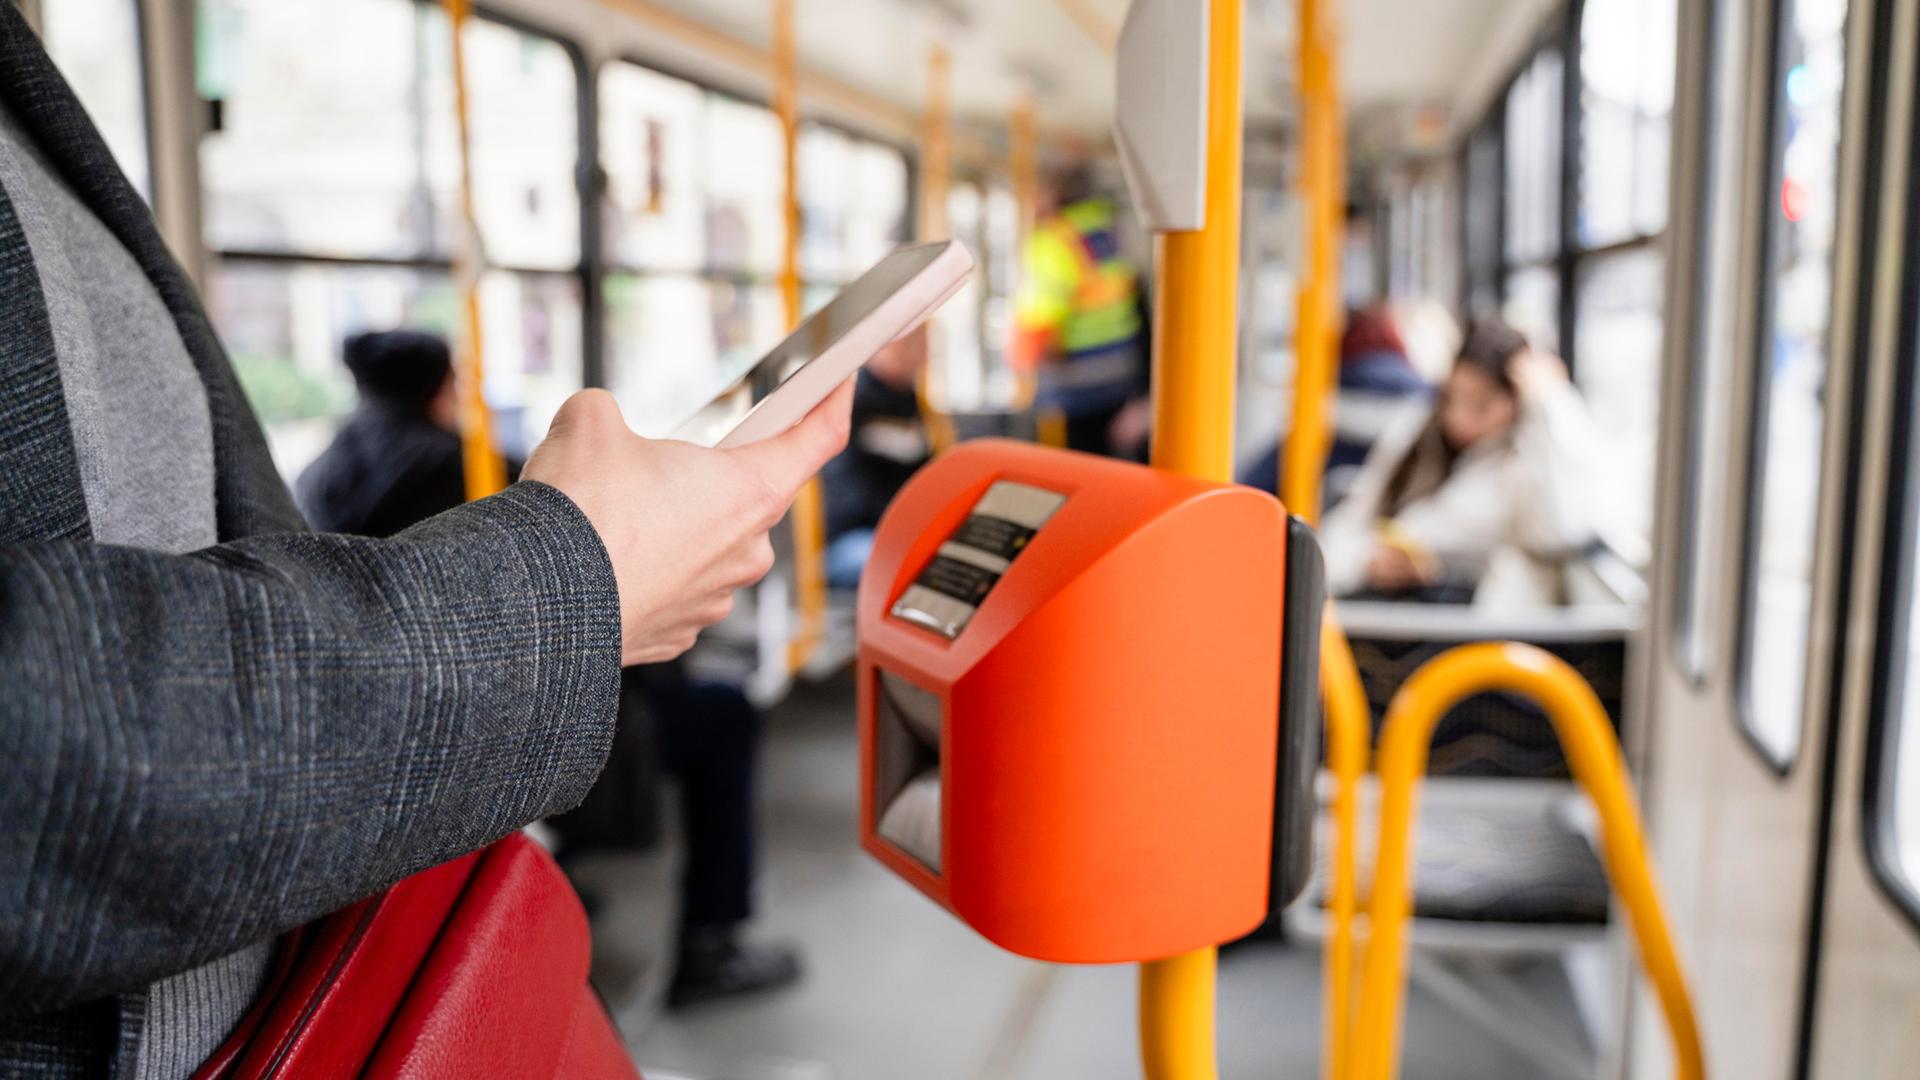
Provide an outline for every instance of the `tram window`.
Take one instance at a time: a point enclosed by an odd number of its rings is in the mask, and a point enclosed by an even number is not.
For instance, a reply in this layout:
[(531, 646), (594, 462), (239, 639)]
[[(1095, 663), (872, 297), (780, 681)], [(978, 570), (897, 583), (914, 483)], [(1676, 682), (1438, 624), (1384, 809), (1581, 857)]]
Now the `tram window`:
[(786, 317), (777, 288), (771, 282), (751, 283), (686, 273), (652, 273), (610, 272), (604, 286), (612, 382), (629, 425), (642, 434), (656, 437), (667, 434), (714, 393), (720, 371), (727, 361), (769, 346), (782, 336)]
[(1464, 157), (1462, 205), (1463, 223), (1463, 268), (1465, 279), (1464, 309), (1471, 316), (1492, 314), (1498, 309), (1501, 289), (1500, 272), (1502, 261), (1501, 234), (1501, 138), (1497, 122), (1491, 121), (1483, 125), (1469, 137)]
[(421, 58), (445, 32), (439, 12), (408, 0), (339, 0), (326, 4), (290, 4), (274, 0), (202, 0), (203, 45), (200, 58), (202, 91), (220, 101), (220, 126), (201, 143), (207, 244), (215, 250), (304, 254), (346, 258), (444, 258), (449, 251), (457, 153), (449, 107), (451, 87), (431, 85)]
[(1609, 462), (1596, 495), (1602, 503), (1597, 519), (1609, 525), (1607, 540), (1630, 562), (1643, 566), (1649, 556), (1662, 335), (1664, 252), (1657, 246), (1641, 246), (1614, 254), (1592, 256), (1581, 263), (1577, 280), (1575, 350), (1581, 361), (1574, 373), (1602, 441), (1601, 458)]
[(1010, 332), (1011, 290), (1018, 263), (1018, 208), (1011, 190), (1003, 184), (959, 179), (949, 189), (947, 212), (949, 235), (962, 241), (977, 255), (974, 275), (943, 308), (936, 322), (941, 338), (933, 359), (933, 395), (944, 410), (959, 412), (982, 412), (1014, 408), (1021, 382), (1007, 364), (1001, 344)]
[[(460, 337), (459, 309), (448, 266), (456, 223), (459, 160), (449, 25), (441, 8), (408, 0), (346, 0), (323, 7), (257, 0), (203, 0), (202, 90), (222, 101), (222, 124), (202, 143), (211, 308), (285, 475), (297, 475), (321, 448), (354, 399), (338, 353), (345, 337), (362, 329), (407, 326)], [(484, 19), (466, 25), (475, 210), (491, 267), (480, 282), (487, 398), (496, 413), (495, 438), (507, 453), (523, 456), (582, 377), (583, 307), (579, 293), (578, 78), (572, 54), (558, 41)]]
[[(573, 59), (561, 43), (477, 18), (468, 23), (464, 39), (470, 107), (474, 207), (490, 265), (561, 270), (576, 268), (580, 260), (580, 205), (576, 174), (579, 162), (578, 79)], [(437, 61), (451, 47), (442, 9), (434, 5), (426, 40), (432, 45), (428, 84), (451, 90), (451, 60)], [(437, 115), (453, 116), (450, 100)], [(457, 184), (457, 176), (448, 176), (447, 187)]]
[(1580, 68), (1582, 91), (1579, 239), (1583, 246), (1602, 246), (1656, 233), (1664, 228), (1667, 214), (1668, 144), (1674, 82), (1674, 44), (1677, 17), (1674, 0), (1590, 0), (1583, 6), (1580, 31)]
[(604, 252), (611, 264), (660, 270), (698, 271), (705, 263), (705, 201), (701, 186), (700, 133), (706, 101), (703, 88), (626, 62), (603, 65), (599, 77), (600, 148), (606, 210), (602, 216)]
[(907, 238), (907, 163), (900, 151), (819, 124), (801, 126), (798, 149), (802, 227), (800, 250), (802, 275), (811, 282), (841, 284), (851, 280)]
[(151, 203), (151, 181), (138, 0), (44, 0), (41, 10), (44, 45), (99, 130), (114, 158), (140, 195)]
[(215, 265), (205, 298), (247, 396), (262, 419), (275, 462), (291, 477), (323, 450), (354, 399), (353, 382), (338, 357), (343, 336), (361, 327), (402, 326), (451, 334), (459, 306), (449, 275), (443, 271), (399, 267), (235, 260)]
[(1773, 198), (1768, 199), (1767, 223), (1772, 259), (1757, 384), (1753, 474), (1749, 484), (1748, 552), (1745, 568), (1746, 610), (1742, 625), (1742, 726), (1771, 763), (1784, 771), (1798, 753), (1804, 708), (1816, 525), (1821, 480), (1824, 388), (1826, 376), (1847, 5), (1844, 0), (1783, 0), (1779, 12), (1781, 41), (1774, 140)]
[(1560, 249), (1560, 203), (1563, 103), (1563, 60), (1560, 51), (1550, 48), (1537, 55), (1515, 82), (1506, 99), (1505, 131), (1506, 257), (1510, 264), (1551, 259)]
[[(783, 134), (773, 111), (635, 64), (616, 60), (598, 74), (601, 166), (606, 178), (603, 235), (609, 270), (602, 288), (608, 322), (608, 379), (631, 425), (644, 434), (664, 435), (706, 400), (726, 362), (775, 343), (784, 331), (786, 315), (776, 282), (785, 240)], [(804, 123), (796, 150), (802, 213), (801, 256), (803, 310), (825, 303), (836, 289), (906, 238), (907, 163), (897, 150), (823, 125)]]
[(1538, 347), (1556, 351), (1560, 348), (1558, 327), (1560, 288), (1558, 268), (1548, 265), (1517, 270), (1509, 274), (1505, 281), (1502, 317)]

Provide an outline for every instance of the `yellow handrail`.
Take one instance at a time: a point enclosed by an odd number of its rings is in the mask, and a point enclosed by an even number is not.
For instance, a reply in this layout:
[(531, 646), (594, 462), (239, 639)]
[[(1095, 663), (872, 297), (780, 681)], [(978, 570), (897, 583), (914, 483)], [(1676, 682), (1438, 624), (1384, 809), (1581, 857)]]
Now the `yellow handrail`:
[(1295, 372), (1292, 420), (1283, 458), (1279, 493), (1290, 511), (1317, 525), (1321, 509), (1321, 483), (1331, 439), (1327, 400), (1334, 384), (1340, 316), (1340, 250), (1345, 208), (1344, 134), (1337, 76), (1337, 51), (1332, 25), (1336, 0), (1298, 0), (1301, 131), (1300, 192), (1307, 229), (1307, 250), (1298, 291), (1295, 336)]
[[(798, 325), (803, 311), (799, 265), (800, 222), (797, 157), (798, 119), (798, 75), (794, 29), (796, 0), (774, 0), (774, 109), (782, 129), (785, 176), (783, 195), (785, 236), (779, 282), (786, 325), (790, 329)], [(821, 481), (816, 477), (808, 481), (797, 494), (789, 517), (793, 540), (795, 596), (799, 625), (788, 646), (787, 668), (797, 672), (812, 655), (823, 633), (827, 602), (824, 566), (825, 526)]]
[[(1156, 242), (1160, 271), (1152, 354), (1153, 428), (1152, 463), (1159, 468), (1220, 481), (1232, 480), (1242, 180), (1242, 0), (1215, 0), (1208, 7), (1208, 114), (1206, 120), (1205, 218), (1200, 230), (1159, 234)], [(1189, 954), (1141, 964), (1139, 991), (1141, 1055), (1146, 1080), (1214, 1080), (1217, 1076), (1214, 1030), (1215, 949), (1208, 948)]]
[(1353, 1025), (1353, 931), (1357, 902), (1357, 840), (1360, 794), (1371, 743), (1371, 716), (1363, 684), (1348, 641), (1329, 602), (1322, 622), (1321, 669), (1326, 714), (1327, 762), (1334, 779), (1332, 857), (1327, 906), (1330, 927), (1323, 958), (1323, 1038), (1322, 1075), (1328, 1080), (1342, 1080), (1350, 1074)]
[[(1008, 173), (1015, 205), (1015, 233), (1011, 249), (1016, 258), (1001, 260), (1003, 264), (1014, 268), (1012, 281), (1004, 283), (1004, 295), (1017, 296), (1021, 287), (1020, 275), (1024, 273), (1024, 256), (1036, 221), (1039, 186), (1038, 114), (1031, 94), (1023, 92), (1016, 100), (1009, 118)], [(1037, 389), (1037, 379), (1032, 371), (1016, 369), (1009, 411), (1023, 414), (1033, 407)], [(1065, 446), (1064, 433), (1056, 444), (1038, 436), (1047, 429), (1041, 425), (1035, 439), (1044, 445)]]
[(1381, 736), (1378, 763), (1382, 792), (1365, 977), (1353, 1042), (1355, 1076), (1361, 1080), (1386, 1080), (1396, 1073), (1404, 979), (1405, 924), (1409, 913), (1409, 838), (1419, 782), (1435, 725), (1454, 705), (1475, 693), (1510, 691), (1532, 697), (1544, 708), (1565, 751), (1573, 776), (1591, 799), (1600, 817), (1603, 864), (1632, 928), (1644, 968), (1655, 989), (1670, 1032), (1679, 1080), (1697, 1080), (1704, 1076), (1703, 1052), (1685, 978), (1664, 916), (1619, 746), (1603, 706), (1585, 681), (1568, 665), (1542, 650), (1527, 645), (1482, 643), (1454, 648), (1421, 666), (1394, 696)]
[(459, 195), (464, 234), (454, 253), (454, 276), (461, 293), (465, 329), (455, 359), (459, 427), (462, 439), (465, 494), (469, 500), (482, 498), (503, 490), (507, 483), (504, 458), (493, 443), (490, 414), (484, 395), (484, 357), (479, 290), (483, 256), (479, 225), (473, 200), (471, 154), (471, 130), (463, 36), (470, 9), (469, 0), (443, 0), (451, 28), (451, 54), (460, 163)]
[[(946, 239), (950, 232), (947, 212), (951, 169), (951, 140), (950, 55), (944, 47), (934, 43), (928, 53), (926, 100), (922, 133), (920, 180), (919, 239), (923, 241)], [(918, 403), (932, 453), (942, 453), (953, 445), (955, 437), (950, 420), (942, 410), (931, 389), (934, 378), (944, 371), (945, 342), (938, 332), (941, 320), (937, 313), (929, 319), (927, 357), (916, 383)]]

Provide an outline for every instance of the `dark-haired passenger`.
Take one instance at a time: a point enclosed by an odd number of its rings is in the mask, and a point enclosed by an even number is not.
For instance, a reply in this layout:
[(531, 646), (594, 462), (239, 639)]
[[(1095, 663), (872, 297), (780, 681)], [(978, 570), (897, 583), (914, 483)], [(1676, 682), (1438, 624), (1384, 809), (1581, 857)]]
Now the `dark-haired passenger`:
[[(1327, 516), (1322, 533), (1334, 595), (1450, 602), (1549, 603), (1556, 588), (1547, 578), (1554, 562), (1586, 551), (1598, 533), (1591, 482), (1595, 441), (1589, 416), (1560, 359), (1530, 346), (1522, 334), (1501, 321), (1486, 318), (1472, 324), (1434, 410), (1382, 438), (1369, 455), (1347, 498)], [(1496, 589), (1489, 569), (1497, 564), (1503, 570)]]

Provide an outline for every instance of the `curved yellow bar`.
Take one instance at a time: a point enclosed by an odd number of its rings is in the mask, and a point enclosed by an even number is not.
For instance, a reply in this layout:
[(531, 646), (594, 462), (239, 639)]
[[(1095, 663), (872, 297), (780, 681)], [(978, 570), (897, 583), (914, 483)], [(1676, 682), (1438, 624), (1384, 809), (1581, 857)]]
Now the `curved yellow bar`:
[(1321, 673), (1326, 705), (1327, 763), (1334, 778), (1332, 860), (1327, 906), (1330, 927), (1323, 957), (1323, 1033), (1322, 1074), (1327, 1080), (1342, 1080), (1351, 1074), (1353, 925), (1357, 903), (1356, 852), (1360, 790), (1366, 769), (1371, 737), (1371, 718), (1363, 684), (1348, 641), (1329, 602), (1322, 622)]
[(1592, 800), (1601, 820), (1602, 857), (1608, 877), (1633, 930), (1642, 963), (1657, 993), (1670, 1032), (1679, 1080), (1697, 1080), (1704, 1076), (1703, 1052), (1688, 990), (1659, 899), (1621, 752), (1603, 706), (1578, 673), (1554, 656), (1528, 645), (1483, 643), (1451, 649), (1416, 670), (1393, 699), (1381, 736), (1377, 762), (1382, 786), (1380, 829), (1370, 915), (1370, 940), (1353, 1047), (1356, 1078), (1385, 1080), (1396, 1073), (1404, 982), (1405, 925), (1410, 904), (1408, 855), (1417, 784), (1425, 767), (1430, 740), (1438, 720), (1462, 699), (1486, 691), (1517, 692), (1543, 705), (1564, 748), (1573, 775)]

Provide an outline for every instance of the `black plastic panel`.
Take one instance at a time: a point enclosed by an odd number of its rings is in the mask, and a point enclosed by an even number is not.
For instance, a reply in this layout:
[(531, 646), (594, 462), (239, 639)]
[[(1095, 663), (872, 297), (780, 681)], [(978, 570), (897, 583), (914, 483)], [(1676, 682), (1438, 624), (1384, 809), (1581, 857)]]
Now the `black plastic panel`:
[(1304, 890), (1312, 869), (1313, 826), (1317, 808), (1314, 784), (1319, 761), (1319, 740), (1323, 728), (1320, 694), (1320, 638), (1327, 591), (1324, 561), (1313, 530), (1297, 516), (1289, 519), (1286, 553), (1279, 728), (1269, 908), (1278, 913)]

